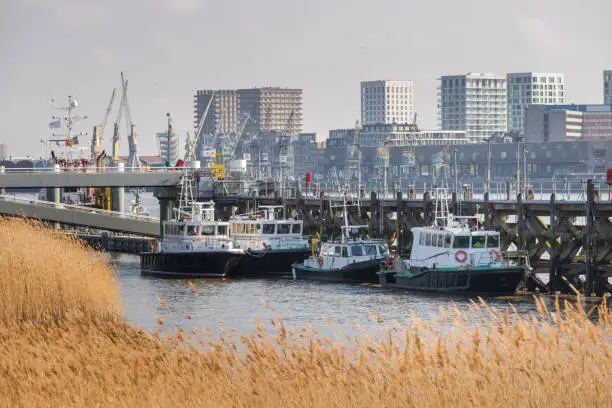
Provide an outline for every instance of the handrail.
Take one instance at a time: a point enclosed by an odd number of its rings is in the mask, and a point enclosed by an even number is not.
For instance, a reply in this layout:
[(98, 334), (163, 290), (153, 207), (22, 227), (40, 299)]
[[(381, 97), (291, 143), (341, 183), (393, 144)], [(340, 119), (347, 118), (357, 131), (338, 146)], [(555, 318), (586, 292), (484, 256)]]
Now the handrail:
[(35, 199), (19, 198), (13, 195), (4, 194), (0, 194), (0, 200), (7, 202), (27, 204), (42, 207), (60, 209), (73, 209), (82, 212), (115, 217), (140, 221), (146, 221), (158, 223), (161, 220), (157, 217), (128, 213), (123, 213), (115, 211), (106, 210), (75, 205), (72, 204), (58, 203), (42, 200)]

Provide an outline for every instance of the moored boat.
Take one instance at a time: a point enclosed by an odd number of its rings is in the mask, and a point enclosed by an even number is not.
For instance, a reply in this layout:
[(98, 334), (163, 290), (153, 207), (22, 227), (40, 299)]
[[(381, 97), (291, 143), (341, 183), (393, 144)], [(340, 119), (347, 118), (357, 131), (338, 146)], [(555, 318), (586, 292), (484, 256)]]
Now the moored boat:
[(444, 293), (458, 293), (489, 296), (514, 294), (520, 281), (524, 279), (526, 267), (505, 258), (500, 249), (500, 234), (496, 231), (486, 230), (479, 227), (477, 217), (463, 217), (455, 216), (449, 212), (446, 199), (446, 191), (438, 191), (436, 215), (433, 226), (412, 228), (413, 242), (410, 259), (396, 258), (379, 272), (380, 282), (384, 287), (408, 290)]

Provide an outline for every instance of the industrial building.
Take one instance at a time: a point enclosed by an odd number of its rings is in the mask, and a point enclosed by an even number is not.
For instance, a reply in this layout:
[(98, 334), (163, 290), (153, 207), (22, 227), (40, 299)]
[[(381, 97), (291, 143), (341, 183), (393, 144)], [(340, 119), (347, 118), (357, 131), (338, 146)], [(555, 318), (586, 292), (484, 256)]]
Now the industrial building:
[(439, 125), (441, 130), (450, 130), (465, 131), (468, 138), (475, 141), (481, 141), (489, 137), (494, 133), (507, 131), (508, 122), (507, 89), (506, 76), (489, 73), (468, 73), (463, 75), (443, 76), (439, 79), (440, 83), (438, 104), (439, 110)]
[(612, 70), (606, 70), (603, 74), (603, 84), (604, 100), (604, 104), (612, 105)]
[(527, 142), (545, 142), (575, 140), (612, 140), (612, 105), (531, 105), (526, 109), (525, 138)]
[(361, 121), (364, 125), (404, 123), (409, 123), (413, 122), (414, 108), (413, 83), (411, 80), (380, 80), (378, 81), (367, 81), (361, 82)]
[(245, 129), (245, 133), (274, 132), (286, 132), (292, 135), (296, 135), (302, 131), (302, 90), (276, 87), (266, 87), (262, 88), (242, 89), (236, 91), (238, 96), (240, 117), (243, 117), (248, 114), (253, 120), (248, 123)]
[(522, 133), (524, 129), (526, 107), (532, 104), (553, 105), (565, 104), (565, 74), (556, 73), (526, 72), (528, 73), (508, 73), (507, 78), (508, 100), (508, 130)]

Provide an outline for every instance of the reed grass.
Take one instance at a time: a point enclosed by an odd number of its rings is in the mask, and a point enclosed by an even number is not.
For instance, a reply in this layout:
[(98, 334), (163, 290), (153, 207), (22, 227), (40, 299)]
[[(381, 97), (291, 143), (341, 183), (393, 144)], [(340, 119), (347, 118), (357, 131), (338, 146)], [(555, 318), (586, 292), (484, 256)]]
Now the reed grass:
[[(474, 303), (468, 312), (452, 306), (440, 312), (440, 316), (435, 322), (424, 322), (414, 317), (402, 322), (385, 322), (374, 312), (372, 319), (380, 330), (349, 337), (337, 332), (336, 337), (326, 337), (309, 328), (288, 329), (281, 318), (272, 318), (268, 324), (257, 321), (254, 334), (244, 335), (222, 330), (213, 338), (203, 332), (179, 330), (168, 336), (159, 331), (146, 333), (117, 320), (97, 318), (108, 309), (116, 310), (115, 289), (109, 288), (105, 297), (95, 297), (97, 284), (79, 283), (84, 289), (81, 301), (65, 301), (77, 295), (55, 295), (58, 285), (44, 269), (56, 261), (67, 267), (72, 264), (54, 260), (55, 254), (69, 254), (73, 262), (90, 262), (95, 273), (81, 275), (93, 280), (103, 276), (104, 263), (78, 243), (21, 223), (0, 223), (0, 239), (29, 230), (49, 252), (23, 253), (20, 263), (13, 260), (9, 269), (3, 253), (0, 264), (4, 275), (29, 274), (27, 279), (3, 276), (13, 281), (12, 291), (25, 291), (18, 287), (41, 279), (48, 287), (36, 289), (48, 299), (59, 299), (65, 307), (54, 314), (53, 324), (38, 324), (48, 303), (20, 295), (10, 298), (24, 303), (21, 307), (8, 314), (4, 312), (0, 326), (0, 406), (109, 406), (292, 407), (606, 407), (612, 400), (612, 317), (607, 305), (585, 311), (579, 304), (558, 303), (550, 310), (538, 300), (538, 314), (526, 317), (511, 309), (493, 310), (484, 303)], [(484, 324), (472, 325), (475, 315), (479, 315)], [(75, 308), (81, 312), (77, 315), (67, 312)], [(3, 289), (0, 296), (10, 295), (10, 291)], [(3, 298), (3, 306), (13, 307)], [(46, 261), (31, 260), (42, 256)], [(87, 312), (92, 318), (82, 319)]]

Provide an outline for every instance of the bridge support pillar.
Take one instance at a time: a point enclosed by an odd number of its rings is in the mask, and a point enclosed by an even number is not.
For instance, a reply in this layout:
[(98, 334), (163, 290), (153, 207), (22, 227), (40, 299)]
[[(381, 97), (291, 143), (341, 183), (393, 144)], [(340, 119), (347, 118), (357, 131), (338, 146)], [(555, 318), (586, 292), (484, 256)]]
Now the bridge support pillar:
[(160, 237), (164, 237), (163, 225), (163, 221), (167, 221), (173, 216), (174, 202), (173, 200), (165, 198), (159, 198), (160, 210)]
[(120, 213), (124, 213), (125, 201), (125, 187), (112, 187), (111, 190), (111, 210)]
[(56, 187), (54, 188), (47, 188), (47, 201), (53, 202), (57, 204), (61, 203), (61, 189)]

